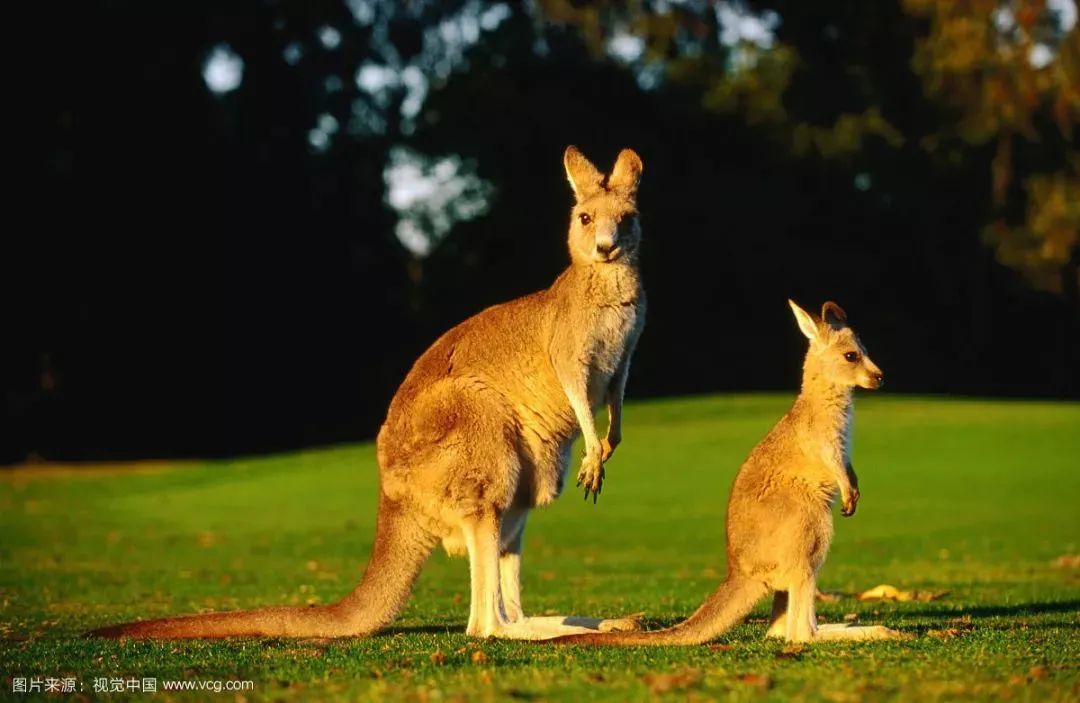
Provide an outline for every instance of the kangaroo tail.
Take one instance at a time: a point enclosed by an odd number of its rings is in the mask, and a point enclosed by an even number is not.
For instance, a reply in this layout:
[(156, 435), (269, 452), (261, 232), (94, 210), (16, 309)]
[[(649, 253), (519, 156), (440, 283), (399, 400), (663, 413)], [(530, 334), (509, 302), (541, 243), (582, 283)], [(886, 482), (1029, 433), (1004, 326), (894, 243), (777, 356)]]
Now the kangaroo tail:
[(350, 594), (337, 603), (325, 606), (299, 607), (271, 607), (240, 611), (194, 615), (127, 623), (91, 631), (86, 636), (112, 638), (217, 638), (237, 636), (320, 637), (366, 636), (375, 632), (392, 622), (407, 601), (414, 582), (434, 545), (433, 537), (414, 523), (400, 505), (381, 495), (373, 551), (361, 581)]
[(767, 594), (769, 589), (764, 583), (730, 575), (689, 618), (667, 629), (648, 632), (617, 632), (570, 635), (548, 640), (553, 643), (623, 646), (693, 645), (709, 641), (731, 628), (746, 616), (760, 599)]

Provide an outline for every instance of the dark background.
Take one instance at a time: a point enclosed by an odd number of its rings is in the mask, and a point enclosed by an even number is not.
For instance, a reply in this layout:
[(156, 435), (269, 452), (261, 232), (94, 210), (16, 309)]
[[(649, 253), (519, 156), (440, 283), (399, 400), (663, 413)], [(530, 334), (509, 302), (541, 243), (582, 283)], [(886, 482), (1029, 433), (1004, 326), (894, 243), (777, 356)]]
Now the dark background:
[[(546, 287), (566, 264), (565, 231), (571, 196), (562, 172), (561, 151), (572, 142), (605, 169), (624, 145), (639, 151), (646, 166), (640, 195), (649, 319), (633, 368), (628, 397), (796, 387), (803, 344), (784, 301), (789, 295), (808, 307), (838, 300), (888, 378), (888, 392), (1075, 398), (1080, 394), (1080, 316), (1073, 268), (1059, 290), (1042, 290), (1015, 269), (1000, 264), (981, 234), (990, 219), (1024, 212), (1023, 190), (1015, 184), (1004, 202), (992, 199), (995, 141), (953, 139), (959, 159), (928, 153), (918, 140), (956, 122), (950, 108), (928, 97), (911, 61), (917, 40), (929, 31), (928, 21), (887, 3), (750, 3), (779, 13), (778, 40), (798, 50), (799, 64), (781, 96), (790, 124), (831, 125), (839, 114), (875, 106), (907, 138), (901, 147), (871, 135), (840, 158), (794, 152), (777, 125), (757, 122), (744, 110), (713, 110), (692, 75), (643, 90), (628, 67), (598, 53), (574, 22), (544, 21), (549, 3), (518, 7), (494, 31), (486, 31), (444, 81), (433, 80), (414, 125), (400, 124), (393, 93), (382, 133), (341, 128), (325, 151), (313, 148), (308, 134), (324, 112), (347, 124), (352, 101), (364, 98), (353, 79), (357, 66), (393, 48), (406, 61), (424, 48), (424, 30), (455, 14), (492, 3), (373, 3), (383, 20), (364, 26), (343, 2), (98, 2), (83, 24), (56, 35), (41, 82), (48, 86), (44, 201), (33, 224), (12, 234), (19, 246), (8, 262), (14, 287), (5, 307), (3, 462), (246, 453), (373, 437), (397, 385), (416, 356), (442, 332), (485, 306)], [(401, 143), (426, 154), (460, 154), (494, 187), (489, 213), (458, 225), (430, 256), (416, 259), (394, 237), (395, 212), (384, 204), (383, 170), (390, 148)], [(1072, 144), (1038, 107), (1034, 118), (1039, 140), (1016, 139), (1012, 154), (1016, 172), (1060, 169)], [(237, 90), (217, 96), (202, 79), (208, 52), (223, 41), (245, 61)], [(329, 50), (315, 37), (324, 24), (340, 31), (341, 44)], [(291, 41), (304, 48), (295, 66), (282, 58)], [(723, 58), (725, 48), (705, 41), (704, 54)], [(341, 76), (341, 90), (324, 90), (327, 75)], [(857, 174), (869, 174), (869, 188), (854, 187)]]

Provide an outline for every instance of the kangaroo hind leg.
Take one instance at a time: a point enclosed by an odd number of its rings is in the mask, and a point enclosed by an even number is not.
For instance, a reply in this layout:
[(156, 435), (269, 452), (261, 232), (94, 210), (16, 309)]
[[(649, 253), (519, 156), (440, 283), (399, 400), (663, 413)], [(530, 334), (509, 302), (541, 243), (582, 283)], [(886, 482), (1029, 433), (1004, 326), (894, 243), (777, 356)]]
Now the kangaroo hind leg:
[(774, 595), (772, 614), (770, 620), (770, 625), (765, 636), (768, 638), (784, 639), (787, 635), (788, 603), (788, 593), (785, 591), (776, 591)]
[(527, 513), (525, 509), (512, 509), (503, 516), (501, 527), (501, 536), (499, 564), (503, 611), (509, 623), (518, 622), (525, 619), (521, 603), (520, 570), (524, 530)]
[(813, 575), (807, 574), (800, 576), (794, 580), (788, 592), (788, 601), (786, 627), (786, 639), (790, 642), (808, 642), (812, 640), (817, 629), (815, 607), (816, 584)]
[(469, 560), (471, 591), (470, 618), (465, 634), (477, 637), (499, 636), (508, 623), (503, 609), (499, 563), (499, 535), (498, 518), (492, 513), (464, 520), (462, 526)]
[(509, 618), (505, 611), (502, 584), (512, 579), (511, 575), (500, 573), (503, 562), (499, 554), (499, 521), (494, 515), (465, 519), (463, 526), (465, 541), (469, 553), (472, 602), (469, 621), (466, 631), (469, 636), (533, 640), (554, 638), (563, 635), (593, 633), (600, 631), (628, 630), (637, 629), (637, 621), (632, 618), (608, 620), (597, 618), (558, 616)]

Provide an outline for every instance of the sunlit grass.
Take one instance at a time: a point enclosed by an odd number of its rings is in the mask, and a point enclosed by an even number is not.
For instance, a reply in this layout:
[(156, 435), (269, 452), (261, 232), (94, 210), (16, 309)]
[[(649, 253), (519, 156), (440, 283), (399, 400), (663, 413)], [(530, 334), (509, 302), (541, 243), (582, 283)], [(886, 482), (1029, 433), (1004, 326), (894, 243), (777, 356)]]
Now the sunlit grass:
[[(329, 602), (351, 589), (367, 557), (373, 532), (377, 474), (371, 445), (345, 447), (263, 458), (114, 470), (3, 472), (0, 479), (0, 685), (9, 697), (12, 677), (76, 677), (89, 695), (96, 677), (251, 679), (256, 685), (247, 699), (482, 698), (646, 700), (667, 690), (700, 698), (802, 700), (1075, 700), (1080, 693), (1080, 570), (1052, 566), (1058, 556), (1077, 552), (1080, 533), (1080, 405), (1076, 404), (899, 398), (882, 395), (859, 398), (854, 459), (864, 497), (855, 518), (837, 520), (835, 545), (822, 573), (821, 589), (850, 594), (881, 583), (950, 593), (934, 603), (862, 603), (850, 597), (818, 606), (824, 622), (854, 613), (865, 623), (883, 623), (916, 635), (914, 640), (862, 645), (822, 644), (796, 651), (763, 639), (765, 606), (712, 647), (598, 650), (466, 639), (462, 633), (468, 609), (467, 564), (438, 553), (430, 560), (408, 608), (390, 633), (366, 640), (333, 642), (241, 641), (203, 643), (89, 641), (78, 637), (86, 629), (131, 618), (270, 604)], [(743, 395), (637, 403), (627, 407), (625, 442), (610, 465), (603, 495), (596, 507), (571, 490), (553, 507), (534, 514), (528, 526), (523, 579), (527, 612), (610, 616), (645, 610), (651, 624), (670, 622), (692, 611), (723, 575), (723, 514), (730, 481), (741, 460), (790, 402), (787, 396)]]

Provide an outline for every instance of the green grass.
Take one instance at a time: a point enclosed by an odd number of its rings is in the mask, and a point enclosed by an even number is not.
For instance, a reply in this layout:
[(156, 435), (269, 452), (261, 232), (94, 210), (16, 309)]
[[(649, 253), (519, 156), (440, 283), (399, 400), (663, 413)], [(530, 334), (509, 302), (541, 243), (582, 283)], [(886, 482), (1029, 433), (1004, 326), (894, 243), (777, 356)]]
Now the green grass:
[[(11, 696), (11, 677), (76, 677), (89, 697), (95, 677), (253, 680), (252, 700), (405, 698), (419, 701), (516, 698), (526, 700), (645, 700), (658, 697), (737, 700), (1077, 700), (1080, 695), (1080, 570), (1052, 566), (1056, 557), (1077, 552), (1080, 533), (1080, 404), (860, 397), (854, 458), (864, 495), (855, 518), (836, 520), (836, 540), (821, 575), (821, 589), (851, 594), (879, 584), (950, 592), (935, 602), (863, 603), (851, 597), (818, 605), (821, 621), (837, 621), (849, 613), (912, 633), (912, 640), (869, 644), (818, 644), (798, 650), (763, 640), (765, 605), (712, 646), (644, 649), (587, 649), (466, 639), (467, 564), (436, 553), (394, 631), (357, 641), (111, 642), (80, 639), (80, 631), (137, 617), (274, 604), (332, 601), (352, 588), (371, 546), (377, 483), (373, 447), (361, 445), (261, 458), (126, 470), (0, 471), (0, 697)], [(633, 403), (626, 411), (625, 442), (609, 465), (604, 494), (596, 507), (571, 490), (551, 508), (534, 513), (527, 530), (523, 580), (526, 611), (535, 614), (619, 615), (644, 610), (651, 625), (671, 622), (693, 611), (724, 573), (724, 505), (732, 476), (746, 453), (787, 407), (790, 397), (753, 395)]]

